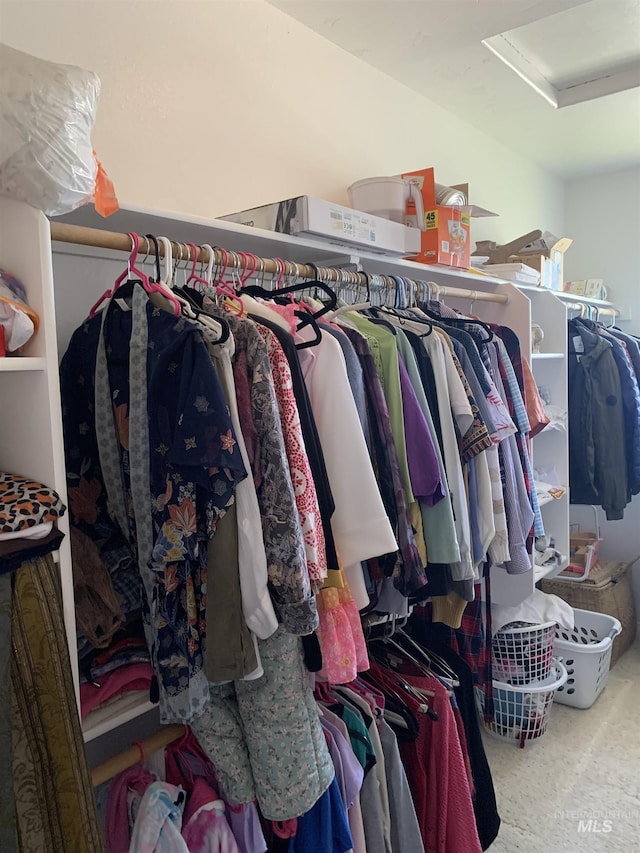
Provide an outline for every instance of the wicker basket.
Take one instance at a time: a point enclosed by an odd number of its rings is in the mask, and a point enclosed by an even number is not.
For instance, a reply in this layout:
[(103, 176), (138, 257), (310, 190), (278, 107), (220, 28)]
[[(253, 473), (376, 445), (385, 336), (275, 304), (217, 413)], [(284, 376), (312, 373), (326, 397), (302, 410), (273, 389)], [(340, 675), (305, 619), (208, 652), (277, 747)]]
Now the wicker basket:
[(556, 595), (568, 602), (572, 607), (605, 614), (617, 618), (622, 625), (622, 633), (614, 640), (611, 664), (612, 666), (634, 641), (637, 629), (635, 604), (632, 586), (631, 568), (635, 560), (630, 562), (605, 561), (601, 560), (592, 568), (589, 577), (581, 583), (577, 583), (560, 579), (542, 580), (541, 587), (544, 592)]

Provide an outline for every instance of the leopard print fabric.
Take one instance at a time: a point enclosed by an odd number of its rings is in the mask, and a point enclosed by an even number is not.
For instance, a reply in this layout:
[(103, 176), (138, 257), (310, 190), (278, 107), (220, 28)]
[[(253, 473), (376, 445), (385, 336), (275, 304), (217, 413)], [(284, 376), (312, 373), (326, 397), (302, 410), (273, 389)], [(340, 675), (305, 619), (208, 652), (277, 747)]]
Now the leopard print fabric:
[(53, 521), (63, 515), (66, 509), (59, 496), (54, 490), (38, 482), (0, 471), (0, 533), (13, 533), (28, 529), (44, 523)]

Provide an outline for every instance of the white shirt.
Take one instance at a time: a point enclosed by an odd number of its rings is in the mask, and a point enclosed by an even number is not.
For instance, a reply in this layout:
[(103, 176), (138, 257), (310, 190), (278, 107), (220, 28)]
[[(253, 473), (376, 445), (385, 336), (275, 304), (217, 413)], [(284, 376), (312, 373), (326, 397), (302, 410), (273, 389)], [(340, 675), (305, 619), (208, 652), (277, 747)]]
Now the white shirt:
[[(339, 342), (328, 334), (322, 334), (321, 342), (312, 348), (300, 350), (302, 368), (323, 452), (329, 482), (335, 505), (331, 526), (340, 563), (343, 568), (356, 565), (358, 569), (361, 561), (397, 551), (398, 546), (382, 501), (369, 456), (364, 436), (349, 383), (344, 357)], [(313, 339), (314, 332), (307, 327), (298, 334), (303, 341)]]

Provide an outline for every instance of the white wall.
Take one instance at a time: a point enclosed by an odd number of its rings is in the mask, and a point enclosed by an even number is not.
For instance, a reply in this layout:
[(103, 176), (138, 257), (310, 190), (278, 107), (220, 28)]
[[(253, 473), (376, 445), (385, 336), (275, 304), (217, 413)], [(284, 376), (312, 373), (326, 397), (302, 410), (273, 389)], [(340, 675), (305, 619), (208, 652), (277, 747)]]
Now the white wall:
[[(566, 234), (574, 238), (574, 242), (565, 259), (568, 280), (592, 277), (604, 278), (609, 298), (621, 309), (623, 321), (620, 326), (626, 331), (640, 336), (640, 167), (617, 172), (573, 180), (566, 184)], [(629, 559), (640, 554), (640, 495), (634, 498), (622, 521), (605, 522), (603, 512), (599, 512), (604, 539), (603, 556), (612, 559)], [(572, 520), (579, 522), (583, 529), (593, 530), (593, 513), (588, 507), (572, 507)], [(634, 567), (634, 576), (637, 612), (640, 619), (640, 562)]]
[(50, 60), (75, 64), (96, 71), (103, 81), (94, 144), (123, 202), (212, 217), (305, 192), (346, 203), (346, 186), (360, 178), (435, 165), (440, 182), (469, 181), (475, 201), (502, 214), (500, 218), (478, 224), (473, 236), (507, 241), (535, 227), (563, 230), (563, 195), (561, 181), (426, 99), (365, 64), (261, 0), (153, 0), (149, 2), (0, 0), (0, 40)]
[(571, 180), (566, 183), (565, 208), (566, 234), (575, 240), (565, 258), (566, 279), (603, 278), (608, 291), (608, 298), (620, 308), (625, 330), (640, 334), (640, 166), (629, 169)]

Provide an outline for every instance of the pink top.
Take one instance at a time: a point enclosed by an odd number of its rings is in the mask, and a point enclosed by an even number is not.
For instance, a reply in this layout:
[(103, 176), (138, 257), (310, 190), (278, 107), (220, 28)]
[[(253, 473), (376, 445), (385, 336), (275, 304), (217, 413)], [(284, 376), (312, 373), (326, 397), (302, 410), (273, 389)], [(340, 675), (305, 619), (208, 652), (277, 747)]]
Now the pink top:
[(197, 778), (195, 782), (184, 813), (182, 835), (189, 849), (189, 853), (241, 853), (226, 818), (224, 804), (215, 791), (203, 778)]

